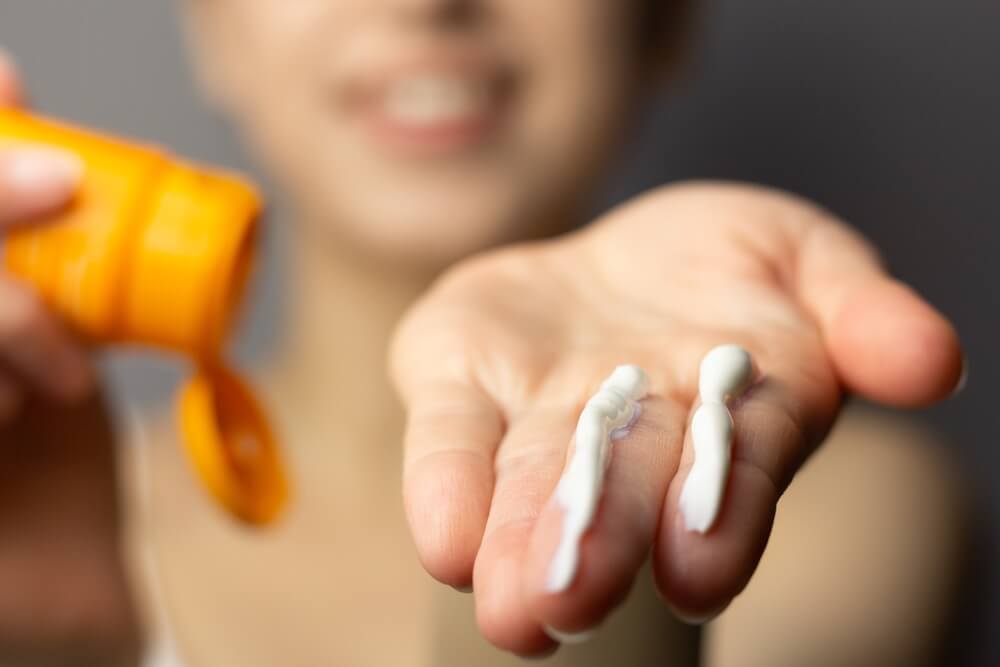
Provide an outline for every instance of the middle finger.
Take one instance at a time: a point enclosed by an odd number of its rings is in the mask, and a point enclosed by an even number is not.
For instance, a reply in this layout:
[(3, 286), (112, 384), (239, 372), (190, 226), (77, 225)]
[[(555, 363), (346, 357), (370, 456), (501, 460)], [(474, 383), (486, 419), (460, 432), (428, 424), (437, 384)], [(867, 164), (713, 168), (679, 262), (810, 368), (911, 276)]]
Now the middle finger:
[(684, 411), (680, 405), (653, 395), (642, 402), (642, 414), (625, 437), (615, 440), (597, 515), (582, 544), (580, 566), (575, 582), (565, 591), (555, 594), (544, 590), (550, 563), (561, 535), (563, 509), (549, 501), (567, 462), (567, 452), (579, 414), (579, 406), (537, 410), (514, 423), (498, 452), (496, 487), (487, 530), (476, 564), (476, 594), (481, 628), (488, 638), (502, 648), (525, 654), (541, 652), (554, 646), (544, 632), (546, 625), (562, 631), (579, 632), (596, 624), (624, 598), (652, 543), (666, 490), (679, 461)]

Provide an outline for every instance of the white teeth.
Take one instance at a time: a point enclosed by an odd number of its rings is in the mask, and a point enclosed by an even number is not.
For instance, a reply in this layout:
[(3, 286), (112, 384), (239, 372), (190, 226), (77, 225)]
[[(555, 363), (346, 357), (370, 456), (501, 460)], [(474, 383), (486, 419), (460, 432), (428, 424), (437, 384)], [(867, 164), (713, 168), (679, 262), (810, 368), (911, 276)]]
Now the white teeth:
[(484, 83), (463, 78), (436, 76), (416, 76), (399, 80), (389, 87), (383, 99), (383, 111), (389, 119), (403, 124), (416, 125), (430, 125), (467, 119), (483, 113), (488, 103), (488, 93)]

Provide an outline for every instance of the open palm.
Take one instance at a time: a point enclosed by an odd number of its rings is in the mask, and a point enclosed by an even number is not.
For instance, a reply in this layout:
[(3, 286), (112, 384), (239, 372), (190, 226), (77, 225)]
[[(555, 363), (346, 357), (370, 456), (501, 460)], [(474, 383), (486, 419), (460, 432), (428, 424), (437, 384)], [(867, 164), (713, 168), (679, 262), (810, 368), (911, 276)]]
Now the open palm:
[[(704, 184), (664, 188), (614, 212), (584, 230), (559, 239), (509, 248), (469, 260), (448, 272), (402, 322), (392, 351), (393, 372), (410, 414), (405, 439), (404, 497), (413, 535), (424, 566), (437, 579), (457, 587), (474, 586), (479, 627), (495, 646), (522, 654), (542, 653), (554, 646), (544, 627), (576, 633), (597, 625), (623, 598), (651, 548), (659, 593), (679, 614), (704, 618), (723, 608), (747, 583), (767, 542), (778, 497), (835, 419), (845, 390), (892, 405), (923, 405), (948, 396), (961, 374), (961, 353), (953, 327), (909, 289), (888, 277), (865, 242), (825, 212), (783, 194), (746, 187)], [(579, 573), (570, 589), (556, 594), (545, 592), (546, 573), (560, 535), (562, 510), (549, 500), (566, 463), (575, 423), (584, 402), (617, 364), (636, 363), (649, 373), (652, 389), (638, 424), (615, 447), (596, 520), (584, 540)], [(697, 394), (698, 364), (705, 353), (719, 343), (739, 343), (754, 355), (762, 378), (732, 408), (736, 431), (728, 490), (716, 525), (705, 535), (688, 532), (679, 518), (678, 497), (693, 458), (686, 425)]]

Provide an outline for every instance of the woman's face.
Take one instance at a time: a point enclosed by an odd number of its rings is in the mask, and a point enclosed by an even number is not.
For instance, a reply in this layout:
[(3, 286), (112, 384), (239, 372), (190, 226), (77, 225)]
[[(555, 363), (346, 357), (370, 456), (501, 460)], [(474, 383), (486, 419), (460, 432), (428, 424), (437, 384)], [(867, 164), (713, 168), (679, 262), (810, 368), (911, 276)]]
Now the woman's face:
[(442, 264), (491, 245), (560, 231), (590, 191), (635, 97), (641, 67), (638, 41), (640, 2), (594, 0), (188, 0), (192, 31), (208, 93), (233, 117), (281, 186), (294, 197), (301, 215), (338, 241), (365, 253), (394, 261)]

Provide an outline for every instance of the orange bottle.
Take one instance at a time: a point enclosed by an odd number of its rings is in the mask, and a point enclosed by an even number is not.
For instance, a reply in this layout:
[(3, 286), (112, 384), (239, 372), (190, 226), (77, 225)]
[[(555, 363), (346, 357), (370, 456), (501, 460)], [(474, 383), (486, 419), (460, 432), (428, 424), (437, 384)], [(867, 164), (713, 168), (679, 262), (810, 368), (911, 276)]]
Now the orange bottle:
[(18, 229), (5, 239), (4, 257), (8, 271), (32, 284), (44, 300), (92, 342), (136, 344), (178, 353), (192, 361), (197, 373), (179, 394), (178, 415), (189, 458), (202, 480), (217, 500), (240, 520), (261, 524), (275, 517), (287, 498), (287, 484), (269, 421), (245, 383), (222, 360), (224, 342), (255, 255), (260, 198), (254, 188), (234, 175), (205, 169), (179, 161), (156, 149), (135, 145), (9, 109), (0, 109), (0, 141), (55, 145), (76, 153), (86, 166), (83, 181), (74, 201), (51, 222)]

